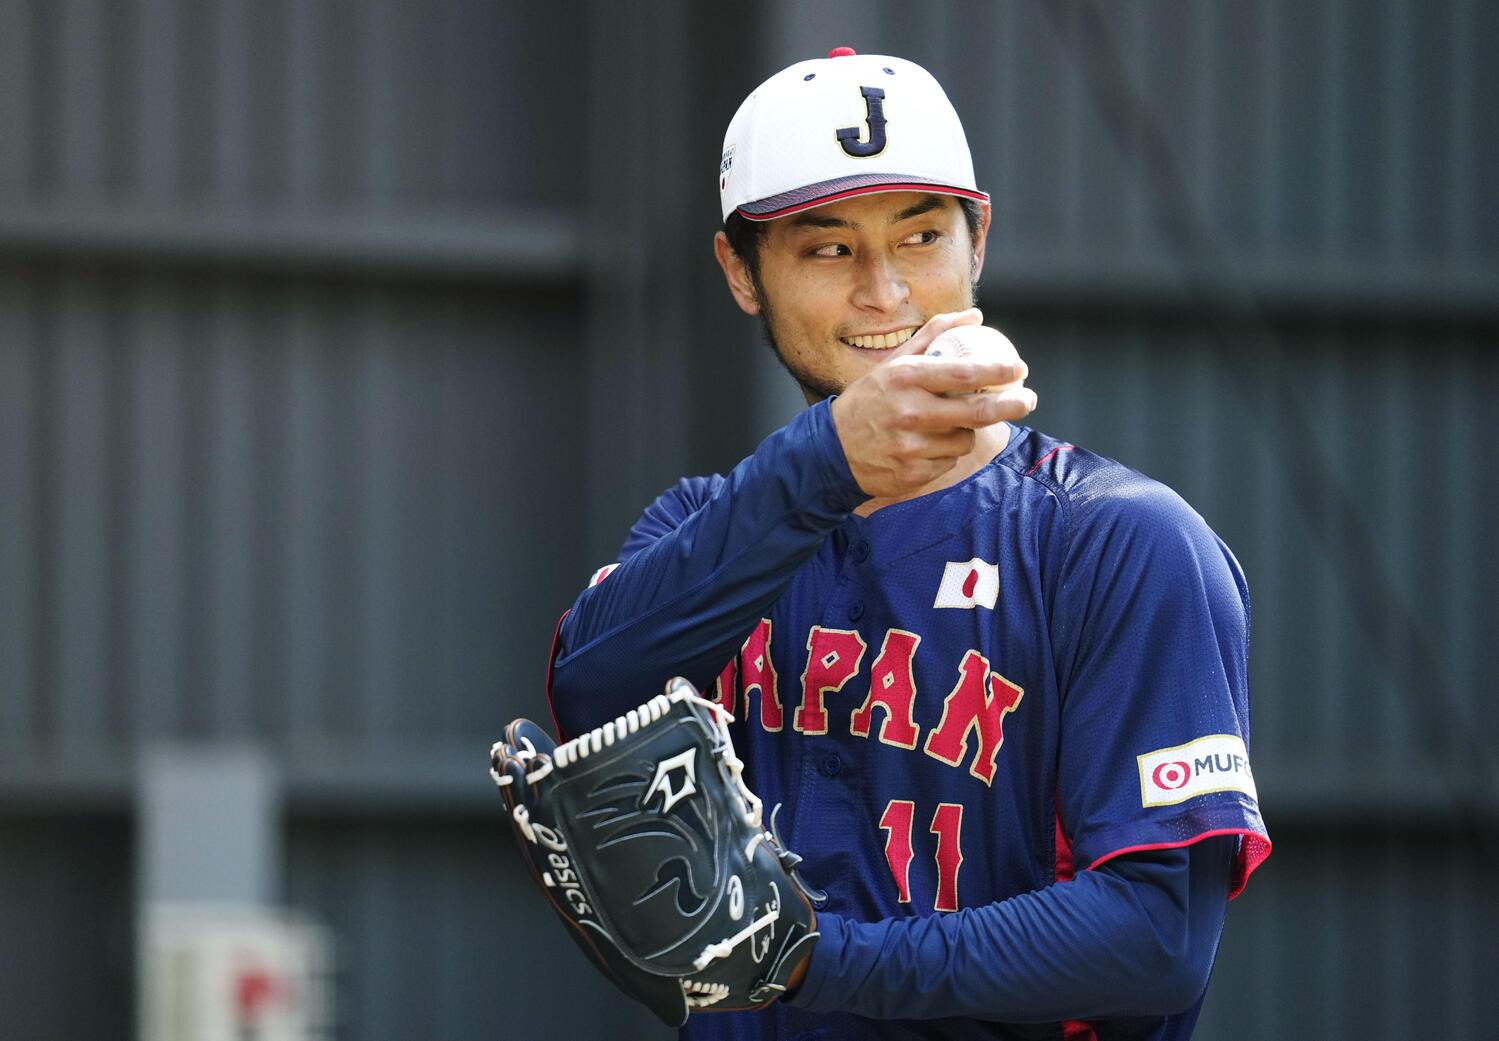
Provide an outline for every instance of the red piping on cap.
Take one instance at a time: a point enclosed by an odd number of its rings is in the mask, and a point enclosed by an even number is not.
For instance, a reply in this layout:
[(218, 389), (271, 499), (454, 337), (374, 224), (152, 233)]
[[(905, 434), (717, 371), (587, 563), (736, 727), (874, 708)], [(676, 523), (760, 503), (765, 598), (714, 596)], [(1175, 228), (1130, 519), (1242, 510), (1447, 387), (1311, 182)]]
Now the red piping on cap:
[(906, 182), (894, 181), (869, 184), (798, 202), (769, 212), (753, 213), (742, 206), (736, 211), (745, 218), (754, 221), (767, 221), (852, 197), (866, 194), (907, 191), (960, 196), (982, 202), (989, 202), (989, 197), (985, 192), (926, 182)]
[(828, 52), (827, 57), (834, 58), (848, 56), (853, 56), (857, 53), (852, 47), (844, 46), (840, 46), (834, 48)]

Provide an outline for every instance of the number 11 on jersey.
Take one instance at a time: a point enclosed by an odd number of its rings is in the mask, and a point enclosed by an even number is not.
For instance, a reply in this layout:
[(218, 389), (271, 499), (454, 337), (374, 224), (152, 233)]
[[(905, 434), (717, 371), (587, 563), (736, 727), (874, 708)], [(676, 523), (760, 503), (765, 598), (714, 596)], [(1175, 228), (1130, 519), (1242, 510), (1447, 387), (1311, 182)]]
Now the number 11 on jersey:
[[(933, 907), (937, 911), (958, 911), (957, 880), (963, 858), (961, 850), (961, 829), (963, 810), (962, 804), (938, 803), (929, 831), (937, 837), (935, 857), (937, 865), (938, 885)], [(885, 831), (885, 854), (901, 903), (910, 903), (910, 868), (914, 855), (912, 832), (916, 804), (905, 800), (890, 800), (883, 813), (878, 826)]]

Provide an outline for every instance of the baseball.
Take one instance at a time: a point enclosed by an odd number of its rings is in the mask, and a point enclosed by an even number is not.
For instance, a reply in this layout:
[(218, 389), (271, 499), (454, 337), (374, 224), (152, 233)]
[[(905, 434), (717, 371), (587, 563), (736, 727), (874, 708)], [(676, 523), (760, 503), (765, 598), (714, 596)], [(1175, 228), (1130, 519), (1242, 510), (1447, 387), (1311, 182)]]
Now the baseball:
[[(996, 329), (985, 326), (959, 326), (949, 330), (936, 337), (923, 353), (928, 357), (966, 358), (978, 361), (997, 361), (1013, 364), (1019, 361), (1018, 351), (1007, 337)], [(999, 391), (1001, 386), (980, 388), (984, 391)]]

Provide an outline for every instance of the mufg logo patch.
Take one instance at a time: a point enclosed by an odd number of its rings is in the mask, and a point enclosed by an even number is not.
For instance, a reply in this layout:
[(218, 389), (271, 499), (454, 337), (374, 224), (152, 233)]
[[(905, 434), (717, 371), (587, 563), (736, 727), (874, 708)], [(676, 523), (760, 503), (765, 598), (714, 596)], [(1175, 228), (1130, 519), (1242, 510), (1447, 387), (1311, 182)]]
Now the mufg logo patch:
[(1235, 735), (1218, 734), (1206, 736), (1182, 745), (1153, 751), (1138, 756), (1142, 803), (1146, 807), (1174, 805), (1200, 795), (1223, 791), (1239, 791), (1257, 800), (1257, 794), (1244, 741)]

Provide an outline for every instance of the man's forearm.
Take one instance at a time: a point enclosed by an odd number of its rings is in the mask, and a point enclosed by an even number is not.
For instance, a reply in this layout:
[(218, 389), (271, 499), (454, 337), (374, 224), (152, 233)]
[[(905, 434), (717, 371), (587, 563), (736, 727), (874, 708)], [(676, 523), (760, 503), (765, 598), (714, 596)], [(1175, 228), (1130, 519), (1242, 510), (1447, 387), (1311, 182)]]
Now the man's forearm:
[(1122, 857), (1069, 882), (955, 914), (855, 923), (825, 914), (818, 918), (822, 938), (792, 1003), (813, 1011), (845, 1011), (876, 1019), (921, 1019), (963, 1015), (1006, 1023), (1169, 1014), (1191, 1005), (1206, 986), (1225, 916), (1234, 838), (1217, 836), (1186, 849)]

